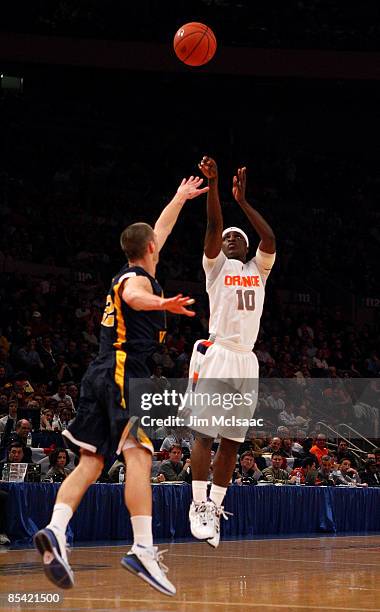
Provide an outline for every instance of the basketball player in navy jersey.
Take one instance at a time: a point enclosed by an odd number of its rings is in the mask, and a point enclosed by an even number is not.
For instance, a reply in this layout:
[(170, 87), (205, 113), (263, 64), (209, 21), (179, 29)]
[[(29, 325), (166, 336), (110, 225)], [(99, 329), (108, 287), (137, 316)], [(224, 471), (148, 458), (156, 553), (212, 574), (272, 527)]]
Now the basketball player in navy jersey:
[(162, 289), (154, 277), (160, 251), (172, 230), (184, 203), (208, 191), (208, 187), (201, 188), (203, 179), (192, 177), (183, 180), (171, 202), (166, 206), (153, 228), (144, 223), (136, 223), (126, 228), (121, 235), (121, 246), (129, 261), (113, 279), (106, 303), (101, 329), (99, 355), (90, 365), (83, 379), (77, 416), (63, 433), (69, 445), (80, 450), (80, 463), (60, 487), (49, 526), (35, 534), (35, 545), (42, 556), (44, 571), (49, 580), (61, 588), (71, 588), (74, 583), (74, 576), (67, 559), (65, 534), (68, 523), (88, 488), (101, 475), (105, 457), (116, 452), (123, 452), (126, 466), (125, 502), (131, 517), (134, 540), (133, 548), (121, 561), (123, 566), (158, 590), (168, 595), (175, 595), (176, 589), (164, 574), (167, 569), (162, 563), (162, 554), (153, 546), (152, 529), (152, 496), (150, 480), (153, 446), (149, 439), (134, 420), (128, 409), (128, 379), (150, 377), (148, 361), (165, 334), (165, 311), (193, 317), (195, 313), (185, 307), (194, 301), (181, 295), (166, 299), (162, 297)]

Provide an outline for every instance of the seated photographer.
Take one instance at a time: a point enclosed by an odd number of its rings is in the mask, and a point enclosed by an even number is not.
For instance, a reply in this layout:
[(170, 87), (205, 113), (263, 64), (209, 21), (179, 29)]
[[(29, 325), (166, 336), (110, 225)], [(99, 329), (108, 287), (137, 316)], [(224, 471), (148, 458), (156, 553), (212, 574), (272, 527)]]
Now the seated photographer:
[(258, 468), (252, 451), (245, 451), (240, 458), (239, 467), (235, 471), (232, 479), (234, 483), (239, 485), (244, 484), (257, 484), (257, 482), (262, 476), (262, 472)]
[(46, 475), (48, 477), (53, 477), (54, 482), (58, 482), (65, 479), (69, 475), (71, 471), (67, 466), (70, 462), (70, 458), (67, 450), (63, 448), (57, 448), (49, 455), (49, 459), (50, 467)]
[(173, 444), (169, 450), (169, 458), (161, 463), (158, 475), (163, 474), (167, 482), (182, 481), (191, 482), (191, 471), (190, 473), (191, 460), (187, 458), (183, 465), (181, 460), (182, 452), (182, 447), (178, 444)]

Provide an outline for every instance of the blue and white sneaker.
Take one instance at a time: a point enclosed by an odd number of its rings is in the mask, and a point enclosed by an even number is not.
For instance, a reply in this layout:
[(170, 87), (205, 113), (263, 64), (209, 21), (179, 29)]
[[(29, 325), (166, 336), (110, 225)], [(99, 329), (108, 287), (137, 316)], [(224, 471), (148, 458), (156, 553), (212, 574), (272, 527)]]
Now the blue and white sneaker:
[(34, 537), (34, 543), (43, 560), (43, 566), (46, 577), (55, 585), (63, 589), (68, 589), (73, 587), (74, 583), (74, 574), (67, 560), (66, 543), (66, 535), (59, 530), (50, 527), (41, 530), (36, 533)]
[(168, 568), (162, 563), (162, 556), (165, 551), (158, 551), (158, 547), (154, 546), (143, 546), (135, 543), (132, 548), (126, 556), (122, 558), (121, 562), (122, 566), (151, 585), (152, 587), (165, 594), (171, 596), (176, 594), (176, 589), (172, 583), (167, 579), (166, 575)]

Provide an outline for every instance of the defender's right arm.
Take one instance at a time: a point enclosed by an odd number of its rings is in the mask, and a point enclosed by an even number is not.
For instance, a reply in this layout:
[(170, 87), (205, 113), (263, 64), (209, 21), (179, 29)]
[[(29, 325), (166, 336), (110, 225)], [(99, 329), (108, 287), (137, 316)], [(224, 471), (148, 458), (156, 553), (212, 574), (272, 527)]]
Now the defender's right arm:
[(190, 317), (195, 316), (195, 312), (185, 308), (185, 306), (193, 304), (194, 300), (189, 297), (183, 297), (181, 293), (172, 298), (163, 298), (153, 294), (151, 284), (146, 276), (134, 276), (127, 279), (124, 283), (124, 287), (122, 293), (122, 299), (132, 308), (137, 311), (142, 310), (150, 311), (153, 310), (165, 310), (177, 314), (185, 315)]

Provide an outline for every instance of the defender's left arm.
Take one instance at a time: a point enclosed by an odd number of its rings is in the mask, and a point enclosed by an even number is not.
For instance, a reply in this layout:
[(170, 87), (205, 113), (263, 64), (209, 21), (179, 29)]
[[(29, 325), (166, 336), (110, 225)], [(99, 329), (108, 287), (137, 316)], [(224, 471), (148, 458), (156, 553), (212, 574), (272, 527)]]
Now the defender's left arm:
[(188, 199), (192, 199), (207, 192), (209, 188), (208, 187), (200, 188), (203, 182), (202, 178), (192, 176), (188, 179), (183, 179), (177, 190), (176, 194), (170, 202), (164, 209), (156, 222), (154, 229), (158, 244), (159, 252), (164, 245), (176, 222), (184, 204)]

